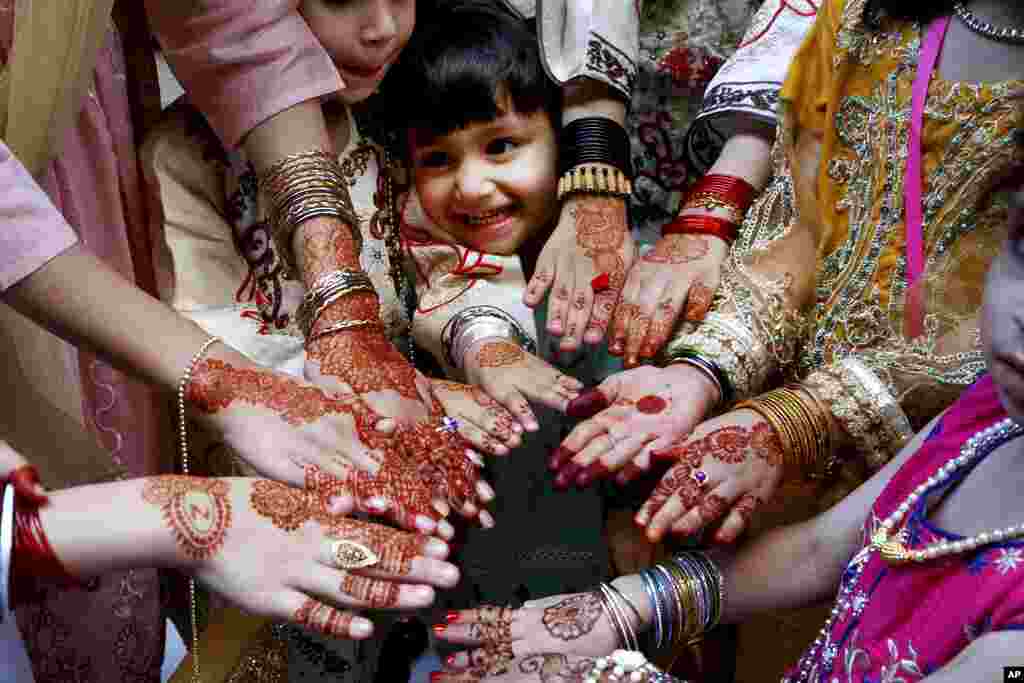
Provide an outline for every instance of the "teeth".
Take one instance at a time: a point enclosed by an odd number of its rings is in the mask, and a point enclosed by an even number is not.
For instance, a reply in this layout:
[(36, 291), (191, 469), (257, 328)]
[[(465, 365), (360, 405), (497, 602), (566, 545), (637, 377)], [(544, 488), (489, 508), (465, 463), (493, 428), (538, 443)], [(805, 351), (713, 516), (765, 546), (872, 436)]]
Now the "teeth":
[(469, 214), (464, 215), (464, 219), (469, 225), (485, 223), (505, 213), (505, 209), (497, 209), (484, 213), (471, 215)]

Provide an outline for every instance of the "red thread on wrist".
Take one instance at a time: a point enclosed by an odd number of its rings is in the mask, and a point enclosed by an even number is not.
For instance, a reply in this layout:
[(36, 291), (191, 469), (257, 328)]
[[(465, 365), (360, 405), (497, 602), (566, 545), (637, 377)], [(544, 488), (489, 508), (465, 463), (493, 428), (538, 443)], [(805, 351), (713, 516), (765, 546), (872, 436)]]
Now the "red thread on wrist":
[(725, 219), (704, 215), (684, 215), (677, 218), (662, 227), (662, 236), (677, 234), (707, 234), (720, 238), (728, 244), (732, 244), (738, 236), (738, 225)]
[(69, 573), (57, 557), (50, 544), (41, 523), (38, 506), (17, 496), (15, 502), (14, 537), (12, 557), (10, 602), (12, 606), (17, 606), (24, 597), (33, 593), (33, 584), (35, 579), (45, 579), (55, 581), (61, 585), (78, 587), (83, 585), (81, 581)]

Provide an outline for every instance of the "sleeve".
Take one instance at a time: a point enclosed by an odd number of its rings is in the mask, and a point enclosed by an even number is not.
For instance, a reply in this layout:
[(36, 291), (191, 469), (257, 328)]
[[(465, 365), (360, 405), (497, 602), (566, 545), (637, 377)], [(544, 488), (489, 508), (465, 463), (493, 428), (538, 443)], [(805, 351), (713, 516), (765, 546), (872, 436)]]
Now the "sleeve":
[(684, 148), (691, 163), (699, 172), (705, 173), (718, 157), (726, 140), (738, 131), (748, 126), (751, 119), (774, 126), (777, 122), (781, 88), (798, 49), (810, 33), (818, 11), (818, 2), (811, 0), (766, 0), (755, 15), (737, 51), (718, 71), (707, 87), (699, 113), (685, 135)]
[(0, 292), (5, 290), (31, 274), (78, 241), (76, 234), (34, 179), (4, 144), (0, 141), (0, 219), (4, 223), (0, 235)]
[(509, 7), (525, 18), (536, 17), (538, 37), (546, 70), (557, 83), (562, 84), (576, 78), (589, 78), (607, 84), (627, 102), (631, 99), (637, 75), (637, 60), (639, 49), (639, 20), (642, 0), (504, 0)]
[(145, 0), (149, 19), (168, 63), (188, 94), (191, 102), (204, 113), (226, 147), (233, 148), (258, 124), (298, 103), (340, 90), (345, 86), (331, 60), (296, 9), (297, 0), (262, 0), (256, 3), (239, 0), (217, 0), (203, 3)]

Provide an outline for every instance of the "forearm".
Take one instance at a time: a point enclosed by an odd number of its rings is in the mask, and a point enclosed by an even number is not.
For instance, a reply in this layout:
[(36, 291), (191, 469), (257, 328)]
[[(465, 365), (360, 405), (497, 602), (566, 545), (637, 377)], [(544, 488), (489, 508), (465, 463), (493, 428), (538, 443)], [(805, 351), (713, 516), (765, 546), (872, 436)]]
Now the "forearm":
[(563, 96), (563, 126), (575, 120), (588, 117), (598, 117), (609, 118), (621, 125), (625, 125), (626, 117), (626, 105), (622, 98), (609, 86), (605, 83), (587, 78), (580, 78), (565, 83), (562, 88)]
[(767, 184), (771, 174), (771, 148), (774, 129), (752, 123), (748, 130), (737, 133), (728, 139), (724, 145), (721, 153), (709, 171), (710, 174), (722, 174), (740, 177), (759, 190), (763, 190)]
[(40, 509), (40, 521), (56, 556), (72, 575), (80, 578), (98, 575), (110, 571), (149, 567), (181, 567), (184, 563), (171, 529), (165, 521), (160, 507), (143, 503), (143, 490), (148, 479), (143, 478), (104, 484), (99, 484), (57, 491), (50, 494), (50, 502)]
[(297, 104), (259, 124), (245, 137), (244, 146), (247, 157), (254, 165), (258, 174), (262, 174), (265, 170), (284, 157), (294, 154), (314, 150), (333, 152), (334, 147), (328, 133), (321, 104), (316, 98)]
[(20, 312), (72, 344), (94, 351), (116, 366), (167, 389), (174, 389), (191, 357), (209, 335), (196, 325), (128, 282), (80, 246), (73, 246), (3, 293), (4, 301)]

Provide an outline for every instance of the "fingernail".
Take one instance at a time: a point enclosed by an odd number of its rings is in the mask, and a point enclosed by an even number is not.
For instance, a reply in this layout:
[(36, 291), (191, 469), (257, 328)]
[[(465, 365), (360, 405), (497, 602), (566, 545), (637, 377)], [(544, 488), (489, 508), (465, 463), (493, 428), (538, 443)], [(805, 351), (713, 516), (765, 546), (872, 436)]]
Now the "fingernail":
[(523, 428), (520, 424), (516, 423), (513, 423), (511, 428), (513, 432), (515, 432), (521, 434), (523, 430)]
[(460, 612), (456, 611), (447, 611), (444, 617), (446, 624), (450, 624), (458, 622), (460, 619)]
[(449, 551), (448, 544), (439, 539), (431, 538), (425, 544), (424, 551), (431, 557), (440, 559), (446, 557)]
[(589, 418), (607, 408), (609, 404), (607, 399), (602, 392), (596, 389), (592, 389), (582, 393), (567, 404), (566, 413), (569, 417), (579, 419)]
[(639, 358), (635, 355), (630, 355), (624, 362), (626, 368), (631, 369), (639, 365)]
[[(473, 451), (467, 451), (466, 456), (469, 460), (477, 466), (481, 467), (485, 464), (481, 456)], [(507, 453), (507, 449), (500, 445), (495, 448), (496, 452), (500, 453), (499, 448)]]
[(443, 517), (447, 517), (450, 513), (450, 506), (445, 502), (440, 500), (436, 500), (432, 502), (432, 507)]
[(555, 487), (561, 490), (567, 489), (579, 473), (582, 467), (571, 461), (564, 466), (555, 479)]
[(41, 505), (47, 501), (47, 497), (45, 492), (39, 493), (42, 489), (39, 483), (38, 473), (35, 467), (30, 465), (22, 465), (9, 474), (9, 479), (15, 490), (18, 494), (28, 499), (31, 504), (35, 506)]
[(584, 488), (588, 486), (597, 478), (602, 476), (607, 473), (607, 469), (599, 460), (585, 468), (576, 478), (576, 486), (579, 488)]
[(428, 517), (419, 514), (415, 519), (415, 526), (420, 531), (427, 534), (432, 533), (436, 528), (436, 522)]
[(648, 514), (643, 511), (639, 511), (634, 517), (635, 524), (642, 527), (646, 525), (649, 520)]
[(550, 470), (555, 471), (559, 470), (565, 462), (569, 461), (574, 455), (572, 451), (560, 446), (549, 459), (548, 466)]
[(495, 525), (495, 521), (488, 511), (485, 510), (480, 512), (478, 516), (479, 521), (481, 525), (484, 529), (492, 529)]
[(448, 521), (443, 520), (437, 523), (437, 533), (443, 540), (449, 541), (455, 536), (455, 529)]
[(451, 668), (455, 666), (456, 662), (456, 655), (452, 654), (445, 658), (445, 666)]
[(609, 353), (616, 356), (621, 356), (624, 352), (624, 344), (617, 342), (613, 342), (608, 348)]
[(377, 512), (384, 512), (388, 509), (389, 505), (387, 501), (381, 498), (372, 498), (366, 501), (366, 506), (369, 510)]
[(350, 623), (350, 635), (354, 638), (368, 638), (372, 633), (373, 627), (371, 622), (365, 619), (356, 617)]
[(430, 673), (430, 679), (431, 683), (437, 683), (444, 677), (444, 673), (436, 671)]
[(440, 635), (445, 632), (447, 628), (447, 624), (437, 624), (432, 626), (433, 633)]

